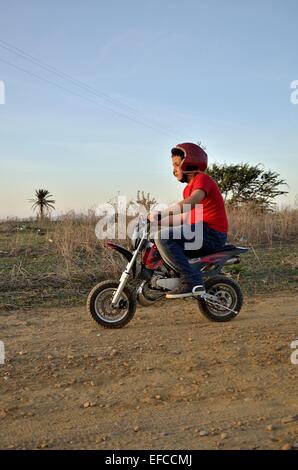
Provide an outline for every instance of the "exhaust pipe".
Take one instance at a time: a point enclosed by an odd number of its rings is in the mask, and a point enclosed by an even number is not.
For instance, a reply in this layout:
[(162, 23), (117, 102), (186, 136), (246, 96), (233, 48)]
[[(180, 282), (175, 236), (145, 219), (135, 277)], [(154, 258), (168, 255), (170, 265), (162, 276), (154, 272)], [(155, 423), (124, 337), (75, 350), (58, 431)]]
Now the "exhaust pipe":
[(225, 265), (238, 264), (240, 263), (240, 258), (238, 257), (233, 257), (235, 258), (231, 258), (226, 261)]

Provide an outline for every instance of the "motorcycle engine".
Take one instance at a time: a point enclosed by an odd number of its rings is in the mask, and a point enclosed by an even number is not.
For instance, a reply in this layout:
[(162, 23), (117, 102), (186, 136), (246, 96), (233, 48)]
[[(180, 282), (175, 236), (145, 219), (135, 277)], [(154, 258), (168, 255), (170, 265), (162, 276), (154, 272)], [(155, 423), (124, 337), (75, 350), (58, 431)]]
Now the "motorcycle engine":
[(163, 267), (161, 269), (154, 272), (150, 283), (151, 288), (166, 291), (175, 289), (178, 285), (180, 281), (181, 280), (177, 277), (169, 277), (167, 270)]
[(162, 287), (156, 283), (158, 280), (165, 279), (165, 275), (159, 271), (154, 271), (153, 275), (150, 282), (151, 287), (155, 289), (159, 289)]

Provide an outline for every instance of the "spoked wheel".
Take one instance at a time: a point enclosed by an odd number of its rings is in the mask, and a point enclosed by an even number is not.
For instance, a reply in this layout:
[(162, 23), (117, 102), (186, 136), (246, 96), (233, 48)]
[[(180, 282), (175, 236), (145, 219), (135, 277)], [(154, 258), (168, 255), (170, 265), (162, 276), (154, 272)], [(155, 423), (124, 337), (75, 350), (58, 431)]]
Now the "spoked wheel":
[(119, 283), (118, 281), (108, 280), (109, 281), (104, 281), (96, 285), (89, 294), (87, 301), (87, 309), (93, 320), (102, 326), (108, 328), (122, 328), (133, 318), (136, 308), (136, 300), (131, 290), (127, 287), (124, 288), (117, 308), (112, 306), (112, 299), (118, 287)]
[(224, 322), (229, 321), (239, 314), (243, 303), (243, 296), (239, 284), (234, 280), (225, 276), (219, 276), (208, 279), (205, 284), (206, 293), (214, 296), (214, 300), (200, 299), (198, 300), (200, 311), (210, 320), (218, 322)]

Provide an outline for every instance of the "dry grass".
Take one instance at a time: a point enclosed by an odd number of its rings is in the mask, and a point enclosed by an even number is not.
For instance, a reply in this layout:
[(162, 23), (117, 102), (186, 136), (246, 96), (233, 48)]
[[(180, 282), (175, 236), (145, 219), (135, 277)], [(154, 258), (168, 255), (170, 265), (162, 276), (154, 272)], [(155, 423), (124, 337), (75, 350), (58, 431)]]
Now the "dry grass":
[[(98, 219), (91, 209), (87, 214), (76, 215), (73, 211), (55, 221), (46, 220), (41, 224), (32, 220), (20, 222), (16, 219), (0, 223), (0, 255), (28, 258), (40, 257), (55, 257), (57, 267), (56, 274), (70, 277), (83, 269), (87, 270), (91, 267), (93, 262), (99, 261), (103, 272), (109, 271), (113, 273), (120, 269), (112, 251), (105, 248), (105, 242), (96, 238), (95, 229)], [(229, 242), (256, 247), (288, 245), (297, 242), (298, 226), (298, 209), (285, 209), (274, 212), (259, 212), (254, 207), (228, 208), (229, 224)], [(13, 267), (12, 277), (15, 277), (16, 273), (23, 276), (25, 272), (22, 263), (16, 263)], [(117, 241), (121, 244), (127, 245), (127, 241)]]
[(251, 246), (270, 246), (284, 244), (290, 244), (297, 241), (298, 229), (298, 209), (287, 208), (273, 212), (260, 212), (253, 207), (248, 207), (236, 208), (230, 207), (228, 210), (229, 223), (230, 227), (229, 232), (230, 241), (237, 243), (247, 244)]
[[(113, 250), (106, 249), (104, 241), (96, 239), (95, 229), (98, 218), (91, 210), (87, 214), (77, 215), (72, 212), (55, 221), (47, 220), (40, 224), (32, 219), (27, 221), (13, 220), (0, 223), (0, 308), (13, 308), (17, 305), (30, 307), (33, 303), (52, 302), (58, 299), (58, 303), (73, 303), (83, 298), (90, 288), (97, 282), (106, 278), (117, 278), (127, 262)], [(253, 292), (261, 282), (272, 286), (273, 278), (276, 286), (280, 286), (281, 278), (287, 283), (297, 280), (297, 250), (294, 245), (297, 244), (298, 222), (298, 209), (286, 209), (270, 213), (259, 213), (253, 208), (239, 209), (229, 208), (229, 219), (230, 223), (229, 242), (249, 246), (253, 248), (243, 259), (241, 264), (234, 274), (240, 276), (243, 284), (251, 285)], [(128, 241), (115, 241), (126, 246)]]

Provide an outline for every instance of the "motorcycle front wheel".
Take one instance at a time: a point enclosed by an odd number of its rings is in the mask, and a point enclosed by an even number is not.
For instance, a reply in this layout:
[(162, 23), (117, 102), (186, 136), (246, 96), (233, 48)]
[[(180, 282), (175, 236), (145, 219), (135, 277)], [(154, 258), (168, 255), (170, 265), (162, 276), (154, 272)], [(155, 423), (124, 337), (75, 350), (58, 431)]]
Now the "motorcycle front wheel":
[(132, 319), (136, 310), (136, 299), (134, 293), (126, 286), (123, 291), (117, 307), (112, 307), (112, 299), (119, 285), (119, 281), (111, 280), (106, 280), (96, 285), (90, 292), (87, 299), (87, 310), (91, 317), (96, 323), (105, 328), (121, 328), (128, 324)]

